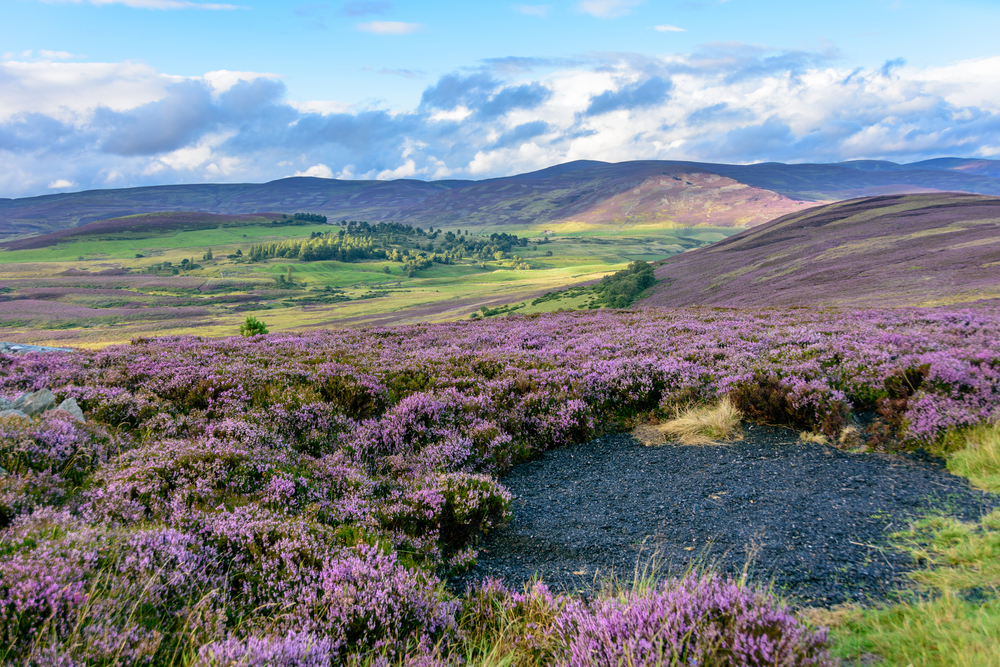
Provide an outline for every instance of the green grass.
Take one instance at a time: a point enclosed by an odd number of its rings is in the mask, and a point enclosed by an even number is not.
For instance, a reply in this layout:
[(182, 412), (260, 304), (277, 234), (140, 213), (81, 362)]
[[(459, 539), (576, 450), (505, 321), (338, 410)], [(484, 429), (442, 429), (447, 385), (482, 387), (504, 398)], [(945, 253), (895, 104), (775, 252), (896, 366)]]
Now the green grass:
[[(42, 249), (7, 251), (0, 253), (3, 263), (46, 262), (63, 262), (76, 260), (80, 256), (91, 258), (134, 260), (135, 254), (160, 253), (166, 251), (186, 251), (199, 257), (211, 246), (216, 254), (232, 252), (238, 247), (244, 250), (253, 242), (278, 240), (307, 236), (313, 231), (326, 232), (332, 228), (328, 225), (315, 225), (295, 227), (272, 227), (265, 225), (250, 225), (244, 226), (179, 232), (148, 238), (103, 238), (99, 240), (82, 240), (59, 244)], [(136, 265), (133, 260), (128, 264)]]
[[(572, 234), (561, 228), (553, 238), (543, 235), (543, 228), (472, 229), (472, 237), (488, 236), (491, 230), (514, 233), (529, 239), (528, 245), (512, 251), (532, 268), (515, 270), (508, 259), (499, 263), (468, 258), (452, 265), (435, 264), (411, 277), (402, 274), (402, 264), (380, 260), (345, 263), (333, 261), (305, 262), (285, 258), (253, 263), (227, 258), (238, 249), (247, 252), (251, 243), (307, 237), (313, 232), (330, 232), (331, 226), (275, 227), (255, 224), (172, 233), (138, 239), (126, 237), (91, 238), (42, 249), (0, 252), (0, 280), (19, 280), (22, 285), (80, 289), (115, 287), (121, 295), (68, 293), (54, 299), (68, 305), (95, 307), (121, 306), (130, 301), (154, 307), (167, 305), (158, 297), (183, 296), (189, 306), (205, 306), (211, 313), (196, 320), (145, 320), (139, 308), (134, 319), (104, 320), (97, 314), (43, 324), (35, 323), (36, 318), (11, 315), (0, 334), (14, 340), (30, 336), (31, 342), (96, 347), (148, 335), (232, 335), (248, 314), (266, 319), (272, 331), (297, 330), (346, 325), (407, 323), (466, 319), (484, 306), (491, 309), (525, 302), (519, 314), (589, 306), (589, 297), (566, 299), (531, 306), (531, 301), (542, 294), (593, 281), (626, 267), (633, 260), (655, 261), (740, 230), (727, 228), (634, 228), (623, 232), (574, 224)], [(161, 269), (155, 279), (129, 276), (102, 283), (101, 279), (57, 275), (70, 269), (96, 271), (125, 266), (137, 275), (167, 260), (177, 266), (187, 257), (202, 267), (173, 277)], [(342, 290), (349, 301), (322, 303), (297, 303), (304, 297), (327, 288)], [(211, 296), (242, 294), (255, 295), (255, 301), (239, 307), (211, 303)], [(289, 266), (298, 289), (277, 290), (277, 278), (287, 275)], [(378, 298), (363, 298), (372, 291), (389, 291)], [(209, 247), (213, 250), (214, 260), (201, 259)]]
[[(901, 592), (899, 602), (866, 608), (847, 608), (817, 615), (818, 621), (831, 625), (835, 651), (839, 657), (858, 660), (867, 655), (878, 656), (885, 667), (983, 667), (1000, 666), (1000, 512), (999, 508), (973, 522), (964, 522), (948, 516), (930, 516), (916, 522), (892, 538), (922, 566), (909, 574), (911, 585)], [(982, 424), (959, 435), (963, 447), (949, 456), (948, 467), (952, 472), (969, 478), (976, 486), (995, 493), (1000, 491), (1000, 458), (997, 454), (1000, 443), (1000, 424)]]

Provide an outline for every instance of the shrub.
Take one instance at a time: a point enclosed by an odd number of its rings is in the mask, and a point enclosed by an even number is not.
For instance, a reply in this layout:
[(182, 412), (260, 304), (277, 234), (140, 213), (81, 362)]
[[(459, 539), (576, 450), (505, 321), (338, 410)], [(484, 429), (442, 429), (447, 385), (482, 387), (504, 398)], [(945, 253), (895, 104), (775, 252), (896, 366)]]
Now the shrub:
[[(265, 323), (253, 316), (247, 316), (246, 320), (240, 325), (239, 332), (241, 336), (247, 337), (267, 334), (268, 330)], [(278, 277), (283, 278), (283, 276)]]

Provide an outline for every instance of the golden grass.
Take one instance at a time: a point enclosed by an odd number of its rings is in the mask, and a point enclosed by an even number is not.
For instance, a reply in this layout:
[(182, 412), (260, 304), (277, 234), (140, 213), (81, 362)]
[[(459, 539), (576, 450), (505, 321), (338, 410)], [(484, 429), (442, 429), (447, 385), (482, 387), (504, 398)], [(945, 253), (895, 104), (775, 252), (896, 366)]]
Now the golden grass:
[(722, 441), (730, 441), (741, 440), (743, 436), (741, 426), (742, 414), (728, 398), (724, 398), (713, 406), (694, 406), (679, 411), (675, 418), (657, 426), (639, 426), (632, 434), (646, 446), (658, 445), (670, 440), (675, 440), (686, 445), (701, 445), (716, 444)]
[(825, 434), (814, 432), (808, 432), (804, 431), (800, 433), (799, 439), (804, 442), (808, 442), (818, 444), (825, 445), (829, 444), (829, 439)]

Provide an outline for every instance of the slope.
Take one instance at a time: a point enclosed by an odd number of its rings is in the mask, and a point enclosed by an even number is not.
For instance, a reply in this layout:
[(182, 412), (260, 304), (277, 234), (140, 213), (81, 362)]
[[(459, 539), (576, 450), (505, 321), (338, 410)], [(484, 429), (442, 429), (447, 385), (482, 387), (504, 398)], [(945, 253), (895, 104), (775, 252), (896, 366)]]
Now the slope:
[(677, 225), (752, 226), (820, 203), (872, 195), (922, 192), (955, 191), (1000, 195), (1000, 162), (950, 158), (905, 165), (888, 162), (856, 162), (840, 164), (781, 164), (731, 165), (668, 161), (636, 161), (613, 164), (591, 161), (577, 161), (526, 174), (480, 181), (350, 181), (297, 177), (260, 184), (199, 184), (88, 191), (0, 201), (0, 237), (13, 238), (52, 232), (110, 218), (153, 212), (197, 211), (224, 215), (305, 211), (325, 214), (333, 219), (392, 220), (416, 226), (447, 226), (482, 229), (496, 226), (549, 227), (561, 224), (601, 225), (605, 230), (644, 225)]
[(700, 305), (734, 307), (814, 305), (896, 306), (960, 304), (1000, 298), (1000, 198), (951, 193), (887, 196), (840, 202), (783, 217), (709, 246), (668, 259), (655, 271), (660, 282), (649, 296), (638, 302), (639, 307)]

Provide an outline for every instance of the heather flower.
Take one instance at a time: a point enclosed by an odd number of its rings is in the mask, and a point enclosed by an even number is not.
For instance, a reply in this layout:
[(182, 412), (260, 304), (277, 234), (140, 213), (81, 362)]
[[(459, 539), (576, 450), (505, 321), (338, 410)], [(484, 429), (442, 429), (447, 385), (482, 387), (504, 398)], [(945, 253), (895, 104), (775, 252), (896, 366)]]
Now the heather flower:
[(745, 589), (733, 582), (709, 575), (672, 581), (651, 592), (630, 593), (621, 598), (598, 598), (590, 601), (572, 600), (553, 623), (562, 647), (558, 650), (556, 663), (568, 667), (634, 665), (638, 667), (668, 664), (705, 665), (733, 664), (760, 667), (773, 665), (831, 667), (834, 663), (828, 652), (825, 631), (810, 631), (766, 594)]

